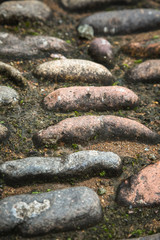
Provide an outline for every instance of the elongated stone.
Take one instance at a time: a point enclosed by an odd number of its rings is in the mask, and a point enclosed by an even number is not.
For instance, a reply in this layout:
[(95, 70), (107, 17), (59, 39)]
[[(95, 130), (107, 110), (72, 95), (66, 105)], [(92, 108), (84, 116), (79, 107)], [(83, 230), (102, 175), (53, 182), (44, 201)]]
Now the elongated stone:
[(156, 82), (160, 82), (160, 60), (148, 60), (138, 65), (132, 69), (127, 72), (126, 76), (126, 80), (128, 80), (134, 82), (150, 82), (148, 83)]
[(9, 87), (4, 86), (0, 86), (0, 106), (11, 104), (12, 104), (16, 103), (19, 99), (19, 94), (13, 89)]
[(48, 79), (56, 82), (61, 81), (86, 82), (91, 83), (93, 82), (98, 83), (102, 83), (105, 85), (110, 85), (113, 83), (114, 79), (112, 75), (109, 70), (102, 65), (87, 60), (73, 59), (65, 59), (63, 60), (59, 60), (46, 62), (42, 64), (40, 64), (35, 70), (33, 74), (39, 78), (46, 80)]
[(28, 36), (22, 39), (12, 34), (0, 32), (0, 51), (1, 57), (5, 58), (16, 59), (26, 59), (36, 57), (38, 58), (49, 55), (54, 52), (57, 53), (62, 53), (67, 52), (72, 50), (72, 46), (64, 41), (58, 38), (47, 36)]
[(3, 2), (0, 6), (0, 22), (4, 24), (12, 24), (10, 25), (16, 24), (22, 21), (41, 21), (45, 22), (46, 20), (50, 18), (52, 13), (49, 7), (45, 4), (39, 1), (33, 1), (35, 0), (31, 1), (15, 1)]
[(157, 39), (156, 41), (150, 40), (151, 41), (134, 42), (129, 43), (122, 46), (121, 49), (123, 52), (128, 54), (133, 57), (150, 58), (158, 58), (160, 55), (160, 41), (157, 42)]
[(55, 91), (54, 91), (44, 98), (44, 103), (48, 110), (67, 112), (68, 111), (73, 111), (77, 110), (84, 111), (94, 110), (99, 111), (104, 111), (107, 109), (117, 109), (131, 107), (129, 108), (135, 107), (138, 103), (138, 96), (130, 90), (126, 88), (118, 86), (112, 86), (108, 87), (77, 87), (61, 88)]
[(116, 199), (118, 203), (127, 206), (131, 205), (135, 207), (144, 206), (149, 206), (160, 205), (160, 178), (159, 180), (160, 174), (160, 161), (158, 161), (158, 162), (152, 165), (150, 165), (141, 170), (138, 174), (132, 176), (121, 183), (117, 191), (117, 197)]
[(2, 142), (8, 137), (9, 133), (8, 128), (1, 124), (0, 125), (0, 142)]
[(25, 236), (29, 236), (45, 234), (51, 231), (56, 231), (73, 230), (77, 228), (81, 228), (85, 227), (92, 226), (98, 223), (102, 220), (102, 211), (99, 198), (96, 193), (92, 190), (86, 187), (77, 187), (75, 188), (71, 188), (45, 193), (31, 195), (29, 194), (20, 195), (8, 197), (0, 201), (0, 216), (1, 214), (0, 223), (0, 233), (7, 232), (12, 230), (16, 228), (19, 233)]
[[(87, 8), (98, 7), (104, 5), (108, 5), (108, 4), (113, 2), (120, 3), (118, 2), (122, 3), (121, 2), (120, 0), (61, 0), (61, 4), (64, 5), (62, 6), (69, 10), (82, 10)], [(128, 3), (133, 2), (133, 0), (124, 0), (124, 2)]]
[(160, 141), (160, 135), (152, 131), (143, 125), (136, 121), (125, 118), (113, 116), (101, 116), (85, 116), (70, 118), (64, 120), (53, 126), (48, 127), (46, 130), (42, 130), (37, 133), (33, 136), (33, 140), (36, 146), (37, 145), (50, 144), (54, 144), (58, 142), (75, 143), (79, 142), (86, 145), (88, 141), (94, 138), (104, 140), (127, 140), (136, 141), (155, 144)]
[(91, 25), (94, 29), (95, 34), (111, 35), (122, 34), (126, 34), (139, 31), (145, 31), (154, 29), (159, 28), (160, 20), (160, 12), (159, 10), (149, 9), (135, 9), (133, 10), (125, 10), (104, 12), (96, 13), (92, 15), (81, 20), (79, 25), (83, 25), (86, 24)]
[(48, 157), (31, 157), (12, 161), (8, 161), (1, 165), (0, 166), (0, 172), (4, 179), (7, 184), (12, 185), (19, 184), (19, 185), (23, 184), (27, 182), (35, 181), (41, 179), (54, 179), (54, 177), (58, 177), (62, 178), (64, 177), (84, 175), (84, 174), (89, 173), (97, 172), (99, 176), (99, 171), (106, 170), (106, 175), (110, 176), (116, 174), (121, 171), (122, 162), (119, 156), (111, 152), (86, 151), (81, 151), (69, 155), (64, 158)]

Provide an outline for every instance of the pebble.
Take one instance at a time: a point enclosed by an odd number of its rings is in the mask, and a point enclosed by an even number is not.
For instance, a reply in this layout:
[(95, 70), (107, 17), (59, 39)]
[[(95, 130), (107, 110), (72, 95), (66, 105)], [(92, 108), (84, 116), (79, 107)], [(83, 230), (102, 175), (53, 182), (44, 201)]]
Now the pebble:
[(144, 32), (142, 31), (152, 30), (156, 28), (159, 28), (160, 20), (160, 12), (159, 10), (149, 9), (136, 9), (132, 10), (128, 10), (110, 11), (96, 13), (81, 20), (79, 25), (87, 24), (92, 26), (94, 29), (94, 33), (97, 35), (110, 35), (123, 34), (127, 34), (139, 31)]
[[(78, 0), (62, 0), (60, 1), (62, 5), (62, 6), (68, 10), (72, 10), (70, 11), (77, 10), (85, 10), (87, 8), (97, 7), (108, 6), (108, 4), (112, 2), (111, 0), (84, 0), (86, 1)], [(129, 3), (133, 2), (133, 0), (124, 0), (124, 2)], [(116, 0), (113, 2), (120, 3), (118, 2), (122, 3), (121, 2), (120, 0)]]
[(8, 136), (9, 135), (9, 131), (8, 128), (1, 124), (0, 125), (0, 143), (4, 141)]
[(44, 99), (44, 104), (48, 110), (59, 111), (63, 112), (72, 111), (88, 111), (93, 110), (100, 111), (104, 111), (108, 109), (113, 109), (113, 110), (117, 109), (126, 108), (133, 108), (138, 105), (138, 97), (135, 93), (128, 89), (124, 87), (116, 86), (110, 86), (108, 87), (75, 87), (61, 88), (52, 92), (47, 96)]
[(85, 25), (80, 25), (77, 29), (78, 32), (80, 37), (83, 38), (85, 38), (91, 40), (94, 36), (94, 31), (93, 27), (88, 25), (89, 24), (83, 24)]
[(10, 104), (14, 104), (18, 102), (19, 98), (19, 94), (13, 89), (9, 87), (4, 86), (0, 86), (0, 106), (2, 106)]
[(149, 159), (152, 160), (156, 160), (156, 156), (153, 154), (149, 154)]
[(142, 82), (146, 83), (159, 82), (160, 84), (160, 60), (148, 60), (144, 62), (140, 64), (139, 64), (132, 69), (127, 72), (126, 76), (126, 80), (134, 82)]
[(150, 207), (151, 206), (160, 205), (160, 182), (159, 178), (160, 174), (160, 161), (157, 162), (157, 163), (149, 165), (143, 169), (137, 174), (130, 177), (122, 182), (119, 187), (117, 191), (117, 195), (116, 200), (120, 205), (128, 206), (131, 205), (134, 207), (142, 207), (146, 206)]
[(39, 180), (54, 179), (54, 177), (60, 177), (60, 178), (72, 176), (81, 176), (85, 174), (96, 172), (99, 174), (100, 171), (105, 170), (106, 174), (110, 176), (116, 175), (121, 172), (122, 161), (118, 155), (111, 152), (107, 152), (93, 151), (80, 151), (69, 155), (63, 158), (57, 157), (30, 157), (16, 160), (12, 161), (8, 161), (0, 165), (0, 171), (6, 183), (13, 186), (18, 183), (20, 185), (29, 182), (34, 179), (34, 181)]
[(101, 38), (95, 38), (95, 39), (91, 41), (89, 49), (88, 48), (89, 53), (94, 60), (98, 62), (103, 63), (111, 64), (113, 60), (113, 48), (109, 41), (105, 40), (107, 39)]
[(134, 42), (128, 43), (126, 44), (121, 47), (121, 49), (124, 53), (128, 54), (133, 57), (150, 58), (159, 58), (160, 56), (160, 42), (152, 41), (154, 40), (150, 41), (152, 40), (148, 41)]
[(58, 38), (47, 36), (27, 36), (24, 38), (20, 38), (15, 35), (1, 32), (0, 35), (0, 53), (3, 58), (16, 59), (29, 59), (34, 57), (38, 57), (39, 58), (44, 56), (48, 56), (52, 53), (61, 53), (68, 52), (72, 50), (72, 46), (64, 41)]
[(44, 130), (40, 130), (39, 132), (34, 134), (33, 139), (34, 145), (39, 146), (45, 144), (56, 144), (57, 142), (76, 143), (81, 143), (85, 145), (91, 140), (95, 139), (102, 140), (128, 140), (154, 144), (160, 142), (160, 135), (152, 131), (143, 125), (136, 121), (125, 118), (114, 116), (109, 115), (105, 116), (84, 116), (69, 118), (63, 120), (57, 124), (51, 126)]
[(52, 12), (50, 8), (45, 4), (39, 1), (33, 1), (35, 0), (31, 1), (15, 1), (3, 2), (0, 6), (0, 22), (4, 24), (12, 24), (10, 25), (16, 24), (23, 21), (40, 21), (44, 22), (48, 20), (52, 15)]
[(21, 234), (25, 236), (31, 236), (45, 234), (51, 231), (58, 232), (69, 230), (74, 230), (78, 228), (84, 228), (92, 226), (99, 223), (102, 219), (102, 211), (99, 199), (97, 195), (94, 191), (89, 188), (85, 187), (75, 187), (66, 189), (53, 191), (45, 193), (37, 194), (26, 194), (8, 197), (0, 201), (1, 216), (0, 221), (0, 233), (12, 231), (14, 228)]
[(160, 233), (156, 233), (158, 234), (155, 234), (147, 236), (137, 238), (133, 238), (131, 239), (132, 238), (128, 239), (124, 239), (127, 240), (159, 240), (160, 238)]
[(84, 82), (91, 83), (95, 82), (96, 83), (101, 83), (105, 85), (109, 85), (113, 84), (114, 80), (114, 78), (111, 73), (107, 68), (100, 64), (92, 62), (92, 61), (77, 59), (65, 59), (63, 60), (50, 61), (39, 65), (33, 72), (35, 76), (41, 79), (47, 80), (47, 79), (51, 80), (55, 82), (63, 81), (70, 81), (82, 83)]
[(102, 187), (103, 188), (99, 188), (97, 191), (98, 195), (104, 195), (106, 193), (106, 189), (105, 189)]

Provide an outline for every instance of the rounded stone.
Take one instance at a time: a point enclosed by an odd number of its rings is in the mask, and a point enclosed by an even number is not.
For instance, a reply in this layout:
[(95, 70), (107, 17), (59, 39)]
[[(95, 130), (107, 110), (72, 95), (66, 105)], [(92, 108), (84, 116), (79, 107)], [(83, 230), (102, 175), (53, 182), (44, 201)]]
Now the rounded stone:
[(8, 128), (1, 124), (0, 125), (0, 142), (2, 142), (8, 137), (9, 133)]
[(9, 87), (4, 86), (0, 86), (0, 106), (11, 104), (17, 103), (19, 99), (19, 94), (13, 89)]
[(80, 37), (83, 38), (85, 38), (91, 40), (94, 36), (94, 31), (91, 25), (90, 27), (88, 24), (83, 24), (85, 25), (80, 25), (77, 29), (78, 32)]

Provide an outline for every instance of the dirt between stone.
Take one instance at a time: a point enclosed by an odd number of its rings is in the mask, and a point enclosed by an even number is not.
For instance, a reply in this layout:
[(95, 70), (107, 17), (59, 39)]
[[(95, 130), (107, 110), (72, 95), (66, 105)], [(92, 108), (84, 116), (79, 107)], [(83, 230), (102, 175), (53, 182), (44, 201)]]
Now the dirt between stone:
[[(19, 93), (20, 97), (19, 105), (0, 107), (0, 122), (9, 128), (11, 134), (8, 140), (4, 142), (0, 145), (1, 156), (0, 157), (0, 163), (10, 160), (14, 160), (31, 156), (43, 156), (47, 157), (56, 156), (63, 156), (81, 150), (90, 150), (111, 151), (119, 155), (123, 161), (123, 173), (119, 176), (107, 179), (101, 171), (98, 177), (93, 177), (82, 176), (82, 178), (72, 178), (61, 181), (51, 183), (41, 182), (26, 186), (13, 188), (5, 185), (2, 179), (0, 179), (0, 193), (2, 198), (13, 195), (27, 193), (37, 194), (43, 192), (76, 186), (86, 186), (91, 188), (97, 192), (99, 188), (104, 188), (107, 192), (103, 195), (99, 196), (103, 208), (104, 216), (104, 220), (97, 225), (91, 228), (69, 232), (55, 233), (50, 233), (44, 236), (25, 238), (20, 236), (15, 232), (4, 236), (0, 236), (2, 240), (46, 239), (65, 240), (74, 240), (125, 239), (148, 235), (160, 232), (160, 211), (159, 207), (149, 208), (142, 208), (122, 207), (116, 204), (115, 199), (116, 190), (121, 181), (136, 173), (146, 166), (160, 160), (160, 144), (154, 145), (149, 145), (126, 141), (106, 142), (99, 142), (95, 139), (89, 142), (84, 146), (76, 144), (69, 144), (62, 143), (55, 145), (51, 148), (45, 146), (38, 149), (33, 145), (32, 138), (33, 134), (38, 131), (56, 123), (68, 117), (74, 117), (84, 115), (114, 115), (123, 117), (127, 117), (134, 120), (140, 120), (140, 122), (152, 130), (160, 134), (160, 104), (159, 100), (160, 92), (160, 84), (127, 83), (124, 79), (124, 75), (128, 68), (135, 66), (142, 59), (131, 58), (119, 51), (115, 58), (115, 66), (110, 70), (117, 80), (117, 84), (127, 87), (136, 93), (140, 99), (140, 105), (132, 110), (127, 110), (96, 112), (92, 111), (85, 113), (76, 111), (69, 113), (54, 113), (45, 109), (42, 103), (45, 96), (57, 88), (63, 87), (74, 86), (73, 82), (58, 83), (54, 83), (47, 81), (38, 81), (31, 73), (37, 65), (53, 59), (50, 57), (40, 59), (12, 61), (3, 60), (15, 67), (24, 74), (28, 80), (29, 88), (25, 89), (18, 86), (14, 83), (4, 76), (0, 76), (0, 84), (12, 87)], [(91, 60), (87, 52), (90, 41), (79, 38), (76, 31), (76, 27), (79, 23), (79, 19), (90, 14), (95, 10), (84, 13), (69, 13), (64, 10), (58, 5), (57, 1), (53, 2), (48, 0), (43, 1), (53, 10), (54, 16), (53, 23), (45, 24), (20, 23), (18, 26), (0, 26), (0, 31), (10, 32), (21, 36), (30, 35), (48, 35), (61, 38), (70, 43), (76, 48), (73, 54), (67, 57)], [(149, 39), (160, 38), (160, 30), (145, 33), (108, 37), (107, 38), (118, 52), (120, 46), (134, 40), (139, 41)], [(110, 5), (107, 10), (142, 7), (160, 8), (160, 3), (153, 1), (147, 1), (143, 0), (135, 5)], [(81, 85), (81, 83), (75, 85)]]

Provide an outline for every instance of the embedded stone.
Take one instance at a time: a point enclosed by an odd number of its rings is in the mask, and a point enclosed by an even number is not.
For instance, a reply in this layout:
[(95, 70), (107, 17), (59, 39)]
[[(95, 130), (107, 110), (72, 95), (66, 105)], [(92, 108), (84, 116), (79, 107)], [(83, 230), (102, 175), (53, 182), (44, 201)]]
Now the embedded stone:
[(45, 22), (47, 20), (51, 17), (52, 13), (51, 9), (45, 4), (39, 1), (33, 1), (35, 0), (31, 1), (15, 1), (3, 2), (0, 6), (0, 22), (4, 24), (12, 24), (10, 25), (16, 24), (22, 21), (41, 21)]
[(0, 125), (0, 142), (2, 142), (8, 137), (9, 133), (8, 128), (1, 124)]
[(135, 32), (141, 32), (154, 29), (159, 28), (160, 20), (160, 12), (159, 10), (149, 9), (134, 9), (132, 10), (122, 10), (116, 11), (102, 12), (96, 13), (81, 20), (79, 25), (87, 24), (93, 27), (94, 29), (95, 34), (100, 35), (110, 35), (123, 34), (127, 34)]
[(54, 177), (61, 177), (59, 178), (74, 176), (81, 176), (85, 174), (99, 173), (100, 171), (105, 170), (107, 176), (111, 176), (116, 175), (121, 171), (122, 161), (118, 155), (111, 152), (107, 152), (93, 151), (80, 151), (69, 155), (63, 158), (53, 157), (31, 157), (12, 161), (8, 161), (1, 165), (0, 166), (0, 173), (3, 177), (5, 181), (8, 185), (12, 185), (15, 186), (15, 184), (22, 185), (25, 183), (38, 180), (54, 179)]
[(32, 194), (26, 194), (8, 197), (0, 201), (0, 212), (1, 216), (0, 221), (0, 233), (3, 233), (11, 231), (15, 229), (21, 234), (25, 236), (31, 236), (45, 234), (52, 231), (56, 232), (60, 231), (72, 230), (89, 227), (99, 223), (102, 219), (102, 211), (99, 198), (95, 192), (89, 188), (85, 187), (75, 187), (66, 189), (53, 191), (45, 193), (30, 195)]
[(157, 41), (149, 40), (151, 41), (134, 42), (129, 43), (122, 46), (121, 49), (124, 53), (128, 54), (133, 57), (150, 58), (159, 58), (160, 56), (160, 42), (156, 40)]
[(135, 93), (128, 89), (124, 87), (116, 86), (111, 86), (107, 87), (75, 87), (61, 88), (57, 90), (54, 91), (44, 98), (44, 104), (48, 110), (59, 111), (63, 112), (72, 111), (88, 111), (93, 110), (100, 111), (104, 111), (107, 109), (114, 109), (129, 108), (127, 107), (132, 108), (138, 105), (138, 97)]
[(152, 165), (150, 165), (141, 170), (139, 173), (132, 176), (122, 182), (119, 187), (117, 191), (117, 197), (116, 199), (119, 204), (127, 206), (131, 205), (134, 207), (153, 206), (160, 205), (160, 182), (159, 178), (160, 174), (160, 161), (158, 161), (158, 162)]
[(17, 102), (19, 99), (19, 94), (13, 89), (9, 87), (4, 86), (0, 86), (0, 106), (11, 104), (17, 103)]
[(160, 60), (148, 60), (144, 62), (140, 64), (139, 64), (135, 67), (127, 72), (126, 75), (126, 80), (134, 82), (144, 82), (149, 83), (156, 82), (160, 82)]
[(35, 57), (39, 58), (45, 56), (50, 56), (50, 54), (54, 52), (57, 53), (62, 53), (67, 52), (72, 50), (72, 46), (64, 41), (58, 38), (47, 36), (27, 36), (24, 38), (19, 38), (16, 36), (12, 34), (6, 33), (0, 33), (0, 53), (3, 58), (18, 59), (23, 58), (21, 59), (26, 59), (30, 58)]
[[(119, 0), (61, 0), (61, 3), (63, 7), (67, 9), (72, 11), (73, 10), (82, 10), (88, 8), (97, 7), (101, 7), (106, 5), (106, 6), (110, 3), (121, 3), (121, 1)], [(129, 3), (133, 2), (133, 0), (124, 0), (124, 2)]]
[(76, 143), (80, 143), (85, 144), (89, 141), (93, 139), (106, 140), (126, 140), (135, 141), (154, 144), (160, 142), (160, 135), (152, 131), (143, 125), (136, 121), (125, 118), (114, 116), (105, 116), (83, 116), (71, 118), (66, 119), (53, 126), (51, 126), (44, 130), (42, 130), (35, 134), (33, 137), (34, 144), (38, 146), (45, 144), (56, 144), (57, 142)]
[(89, 39), (89, 40), (93, 38), (94, 36), (94, 31), (92, 27), (93, 26), (90, 26), (86, 24), (82, 25), (80, 25), (77, 29), (78, 32), (80, 37), (83, 38)]
[(156, 233), (158, 234), (155, 234), (147, 236), (137, 238), (127, 239), (123, 239), (126, 240), (159, 240), (160, 238), (160, 233)]
[(106, 39), (102, 38), (95, 38), (90, 44), (89, 50), (88, 48), (89, 53), (94, 60), (101, 63), (101, 62), (104, 63), (110, 64), (112, 62), (113, 58), (113, 48), (111, 44)]
[(34, 75), (39, 78), (46, 80), (48, 79), (52, 81), (58, 82), (59, 81), (70, 81), (82, 83), (83, 82), (91, 83), (95, 82), (96, 83), (100, 83), (105, 85), (109, 85), (113, 84), (114, 80), (114, 78), (111, 73), (107, 68), (102, 65), (95, 63), (91, 61), (78, 59), (65, 59), (63, 60), (50, 61), (39, 65), (34, 71)]

